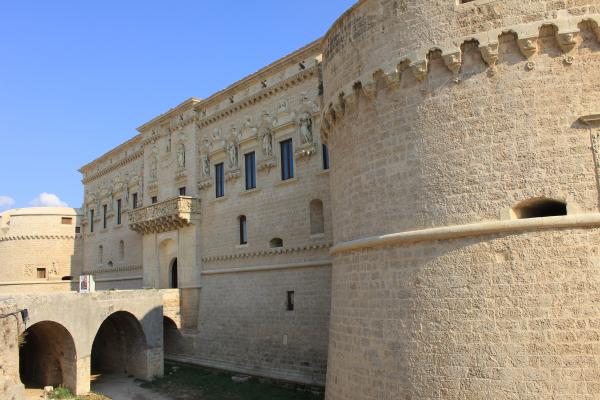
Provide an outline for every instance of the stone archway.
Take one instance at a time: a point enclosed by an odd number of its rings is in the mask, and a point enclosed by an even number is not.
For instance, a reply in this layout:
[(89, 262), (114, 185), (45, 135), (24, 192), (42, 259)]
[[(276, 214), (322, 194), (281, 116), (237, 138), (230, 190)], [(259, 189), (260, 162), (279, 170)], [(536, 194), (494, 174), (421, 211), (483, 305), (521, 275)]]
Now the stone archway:
[(46, 386), (63, 386), (76, 393), (77, 387), (77, 358), (75, 345), (72, 335), (63, 325), (52, 321), (41, 321), (33, 325), (26, 330), (19, 352), (20, 377), (25, 386), (39, 388)]
[(141, 379), (147, 379), (147, 346), (145, 334), (139, 320), (132, 314), (124, 311), (120, 311), (112, 314), (103, 321), (97, 333), (92, 346), (91, 359), (92, 374), (102, 374), (131, 375)]
[[(164, 239), (159, 246), (159, 288), (167, 289), (168, 288), (172, 288), (172, 272), (173, 262), (177, 260), (178, 256), (176, 239)], [(179, 272), (176, 267), (176, 272)]]
[(179, 287), (178, 272), (178, 262), (177, 258), (175, 258), (171, 261), (169, 271), (169, 286), (170, 288), (175, 289)]
[(176, 355), (182, 353), (182, 335), (176, 324), (173, 320), (168, 317), (164, 316), (163, 319), (163, 345), (165, 357), (167, 357), (170, 355)]

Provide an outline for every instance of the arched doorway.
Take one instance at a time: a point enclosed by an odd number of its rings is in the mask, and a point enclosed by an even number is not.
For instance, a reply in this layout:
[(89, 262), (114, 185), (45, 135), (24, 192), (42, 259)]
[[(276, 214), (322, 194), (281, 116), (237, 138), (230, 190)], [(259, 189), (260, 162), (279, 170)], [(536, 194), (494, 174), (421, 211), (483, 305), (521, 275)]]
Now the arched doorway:
[(165, 316), (163, 319), (163, 344), (165, 357), (168, 357), (168, 355), (174, 355), (182, 353), (181, 348), (181, 344), (182, 336), (177, 326), (173, 320)]
[(145, 335), (142, 326), (135, 316), (127, 312), (121, 311), (112, 314), (102, 323), (94, 339), (92, 347), (91, 361), (92, 375), (102, 374), (131, 375), (141, 379), (146, 379), (146, 353), (147, 347)]
[[(158, 287), (164, 289), (172, 288), (178, 286), (173, 286), (173, 282), (177, 283), (177, 279), (173, 281), (173, 273), (177, 274), (178, 270), (177, 266), (178, 248), (177, 242), (173, 239), (168, 238), (160, 242), (159, 247), (159, 280)], [(174, 264), (176, 268), (173, 268)]]
[(175, 258), (171, 263), (170, 269), (169, 280), (170, 288), (178, 288), (178, 267), (177, 258)]
[(19, 363), (21, 380), (27, 387), (40, 388), (47, 386), (64, 386), (75, 392), (77, 376), (77, 361), (75, 345), (72, 336), (64, 326), (52, 321), (43, 321), (33, 325), (26, 330), (23, 339), (23, 343), (19, 349)]

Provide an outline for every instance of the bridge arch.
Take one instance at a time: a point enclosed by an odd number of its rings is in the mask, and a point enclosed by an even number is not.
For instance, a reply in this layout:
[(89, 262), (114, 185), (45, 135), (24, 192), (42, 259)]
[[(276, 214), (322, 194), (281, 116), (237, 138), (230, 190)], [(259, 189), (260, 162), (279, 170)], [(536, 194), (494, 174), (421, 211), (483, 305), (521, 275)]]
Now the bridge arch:
[(108, 316), (101, 324), (96, 334), (92, 345), (91, 358), (92, 373), (105, 374), (119, 374), (132, 375), (143, 380), (148, 378), (148, 347), (145, 332), (139, 320), (132, 314), (126, 311), (117, 311)]
[(21, 381), (28, 387), (63, 386), (75, 392), (77, 391), (77, 353), (74, 339), (70, 332), (62, 325), (53, 321), (46, 320), (35, 323), (25, 330), (23, 342), (19, 350), (19, 363)]

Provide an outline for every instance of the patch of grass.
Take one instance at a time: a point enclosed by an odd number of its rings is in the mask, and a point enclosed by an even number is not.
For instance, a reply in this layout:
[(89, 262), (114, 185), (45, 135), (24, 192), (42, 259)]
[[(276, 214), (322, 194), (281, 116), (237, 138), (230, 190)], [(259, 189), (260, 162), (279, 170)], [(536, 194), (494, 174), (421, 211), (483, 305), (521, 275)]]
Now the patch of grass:
[(262, 379), (252, 378), (245, 382), (236, 383), (231, 380), (232, 374), (199, 367), (185, 366), (176, 365), (167, 363), (165, 367), (165, 376), (142, 385), (143, 387), (167, 394), (175, 400), (185, 400), (189, 399), (200, 400), (321, 400), (325, 397), (321, 393), (317, 394), (312, 393), (308, 388), (297, 387), (293, 385), (279, 385)]
[(104, 396), (92, 393), (88, 395), (84, 396), (74, 396), (70, 390), (66, 388), (62, 387), (58, 387), (49, 395), (49, 399), (56, 400), (111, 400)]

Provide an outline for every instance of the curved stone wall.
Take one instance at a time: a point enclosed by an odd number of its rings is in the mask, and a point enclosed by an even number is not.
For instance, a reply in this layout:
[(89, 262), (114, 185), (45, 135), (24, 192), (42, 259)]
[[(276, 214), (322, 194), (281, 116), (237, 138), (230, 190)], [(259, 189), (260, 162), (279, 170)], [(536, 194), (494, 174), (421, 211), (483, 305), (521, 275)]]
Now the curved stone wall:
[[(592, 311), (598, 308), (597, 223), (570, 227), (541, 223), (526, 231), (486, 230), (471, 236), (427, 237), (421, 230), (447, 227), (449, 232), (470, 230), (463, 226), (512, 218), (511, 207), (528, 199), (544, 197), (566, 202), (569, 216), (598, 212), (598, 182), (590, 131), (579, 118), (600, 111), (597, 95), (600, 84), (600, 0), (570, 2), (502, 0), (458, 3), (454, 0), (399, 1), (363, 0), (341, 17), (324, 38), (323, 82), (324, 88), (323, 134), (330, 144), (332, 164), (331, 180), (334, 239), (332, 310), (327, 389), (328, 399), (359, 399), (550, 398), (557, 394), (593, 396), (594, 385), (600, 384), (599, 317)], [(415, 240), (392, 244), (380, 236), (408, 232)]]

